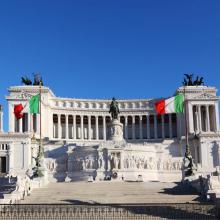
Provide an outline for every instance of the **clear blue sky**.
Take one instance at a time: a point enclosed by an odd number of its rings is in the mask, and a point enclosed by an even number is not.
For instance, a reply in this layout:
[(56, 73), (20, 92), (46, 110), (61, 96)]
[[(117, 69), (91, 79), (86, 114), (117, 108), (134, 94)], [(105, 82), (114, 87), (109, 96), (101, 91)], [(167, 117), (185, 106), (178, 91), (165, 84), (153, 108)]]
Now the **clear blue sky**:
[(62, 0), (41, 0), (35, 1), (25, 0), (0, 0), (0, 73), (1, 77), (0, 92), (0, 103), (4, 105), (5, 129), (7, 131), (8, 117), (7, 106), (4, 98), (7, 93), (7, 87), (14, 85), (19, 85), (21, 75), (31, 75), (32, 72), (41, 72), (46, 86), (50, 87), (56, 95), (64, 97), (93, 98), (110, 98), (114, 96), (118, 98), (146, 98), (168, 96), (172, 95), (175, 89), (180, 85), (184, 73), (190, 72), (204, 76), (206, 84), (220, 87), (220, 0), (186, 0), (182, 1), (172, 0), (131, 0), (102, 0), (98, 1), (94, 0)]

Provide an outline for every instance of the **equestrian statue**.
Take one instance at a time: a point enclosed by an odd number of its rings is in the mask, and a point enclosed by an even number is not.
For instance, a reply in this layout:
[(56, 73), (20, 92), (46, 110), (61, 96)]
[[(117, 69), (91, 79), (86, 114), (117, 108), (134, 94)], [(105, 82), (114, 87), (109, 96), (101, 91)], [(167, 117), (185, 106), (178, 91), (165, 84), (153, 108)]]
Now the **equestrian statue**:
[(112, 120), (113, 119), (118, 119), (118, 114), (120, 113), (118, 105), (118, 103), (114, 97), (113, 96), (112, 101), (110, 105), (110, 108), (109, 113), (111, 113)]

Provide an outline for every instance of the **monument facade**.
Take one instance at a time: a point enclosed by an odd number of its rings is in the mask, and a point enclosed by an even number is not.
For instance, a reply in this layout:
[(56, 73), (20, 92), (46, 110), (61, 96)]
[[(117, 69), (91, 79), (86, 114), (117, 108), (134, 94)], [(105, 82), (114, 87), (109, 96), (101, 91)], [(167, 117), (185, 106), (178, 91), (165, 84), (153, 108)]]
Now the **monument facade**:
[[(44, 154), (44, 164), (48, 180), (52, 182), (61, 181), (73, 181), (86, 180), (90, 177), (94, 180), (99, 181), (110, 179), (114, 181), (162, 181), (166, 182), (181, 181), (183, 174), (183, 161), (186, 143), (184, 114), (170, 114), (156, 115), (154, 104), (159, 99), (121, 99), (115, 100), (64, 98), (55, 96), (51, 89), (45, 86), (41, 86), (41, 119), (39, 114), (30, 114), (28, 102), (32, 96), (39, 93), (39, 86), (13, 86), (9, 88), (6, 98), (8, 102), (9, 132), (0, 131), (0, 142), (1, 174), (24, 175), (37, 166), (37, 160), (39, 149), (39, 140), (41, 135)], [(198, 173), (207, 174), (215, 171), (220, 165), (220, 144), (219, 121), (219, 99), (216, 88), (202, 85), (198, 86), (188, 85), (178, 88), (174, 93), (185, 92), (186, 97), (187, 121), (190, 150)], [(23, 104), (23, 118), (17, 120), (14, 114), (14, 105)], [(118, 108), (116, 112), (111, 111), (111, 105), (116, 103)], [(2, 110), (0, 116), (2, 119)], [(2, 122), (0, 128), (2, 129)]]

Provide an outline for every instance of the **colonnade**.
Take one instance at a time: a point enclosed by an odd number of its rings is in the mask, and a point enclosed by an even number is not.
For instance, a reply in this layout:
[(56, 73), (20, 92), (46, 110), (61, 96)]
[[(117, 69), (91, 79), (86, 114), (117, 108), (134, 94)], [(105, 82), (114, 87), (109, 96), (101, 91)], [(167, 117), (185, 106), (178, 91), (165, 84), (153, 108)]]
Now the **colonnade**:
[(218, 130), (218, 121), (217, 123), (218, 117), (217, 112), (214, 110), (216, 109), (214, 105), (194, 105), (192, 106), (193, 122), (192, 121), (193, 125), (192, 127), (193, 129), (197, 134), (199, 131), (206, 132), (214, 132)]
[[(106, 115), (83, 115), (57, 114), (53, 114), (53, 138), (58, 139), (78, 139), (85, 140), (83, 139), (92, 140), (105, 140), (109, 138), (110, 134), (110, 116)], [(172, 114), (160, 115), (153, 114), (151, 115), (120, 115), (119, 120), (123, 124), (124, 130), (124, 139), (145, 139), (172, 138), (177, 136), (177, 121), (176, 114)]]

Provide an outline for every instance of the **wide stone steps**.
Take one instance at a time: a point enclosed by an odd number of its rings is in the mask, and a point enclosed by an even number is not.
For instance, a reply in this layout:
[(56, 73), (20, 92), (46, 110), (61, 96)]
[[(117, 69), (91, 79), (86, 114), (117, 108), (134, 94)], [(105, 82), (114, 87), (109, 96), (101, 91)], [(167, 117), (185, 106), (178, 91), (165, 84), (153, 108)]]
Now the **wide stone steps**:
[(111, 203), (116, 204), (143, 203), (184, 203), (188, 202), (193, 203), (197, 203), (200, 199), (199, 195), (198, 195), (190, 189), (184, 186), (180, 186), (176, 184), (170, 183), (161, 183), (157, 182), (143, 183), (136, 183), (116, 182), (112, 183), (106, 182), (91, 183), (83, 182), (73, 182), (71, 183), (51, 183), (45, 188), (36, 189), (32, 191), (31, 196), (25, 197), (25, 200), (20, 201), (23, 204), (43, 203), (58, 204), (81, 204), (82, 202), (86, 202), (90, 204), (107, 204)]
[(85, 220), (83, 219), (94, 220), (121, 220), (170, 219), (219, 219), (219, 207), (211, 203), (201, 203), (200, 197), (192, 189), (178, 183), (170, 183), (150, 182), (146, 183), (128, 182), (98, 182), (94, 183), (82, 182), (73, 182), (69, 183), (50, 183), (47, 187), (33, 190), (30, 196), (27, 197), (18, 204), (9, 206), (1, 206), (0, 219), (28, 219), (33, 220), (48, 219)]

